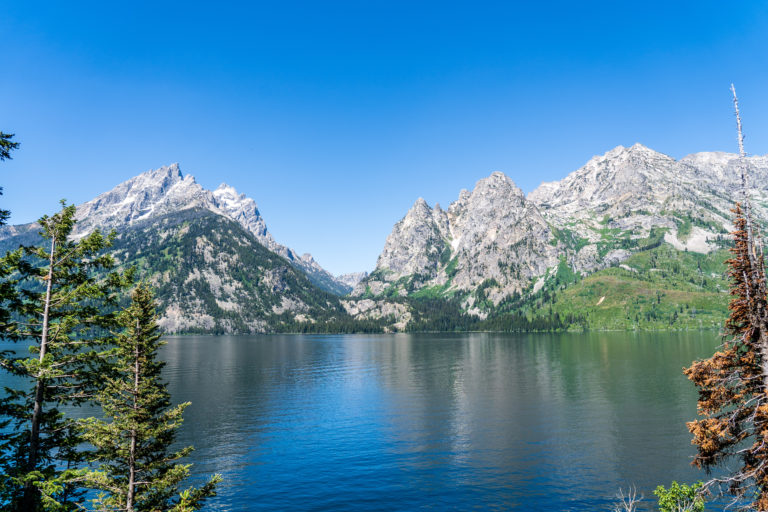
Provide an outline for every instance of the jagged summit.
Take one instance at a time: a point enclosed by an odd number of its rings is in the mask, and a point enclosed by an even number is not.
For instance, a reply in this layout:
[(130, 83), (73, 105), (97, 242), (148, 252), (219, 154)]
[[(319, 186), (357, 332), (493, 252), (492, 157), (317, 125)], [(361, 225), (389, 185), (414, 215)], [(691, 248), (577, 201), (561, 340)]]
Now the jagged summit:
[[(468, 293), (464, 309), (482, 314), (474, 305), (471, 290), (484, 289), (478, 298), (496, 303), (510, 294), (539, 286), (561, 260), (577, 272), (589, 272), (621, 263), (636, 250), (665, 242), (678, 249), (705, 253), (712, 250), (729, 229), (730, 208), (740, 186), (741, 164), (736, 154), (718, 152), (696, 153), (679, 160), (637, 143), (627, 147), (620, 145), (592, 158), (560, 181), (543, 183), (526, 197), (508, 176), (498, 171), (477, 181), (473, 191), (463, 190), (445, 211), (437, 207), (432, 209), (420, 198), (394, 227), (377, 262), (375, 271), (357, 286), (354, 293), (380, 295), (419, 293)], [(754, 208), (757, 218), (768, 219), (768, 157), (749, 157), (745, 161), (750, 178)]]
[(674, 192), (681, 177), (686, 174), (682, 166), (672, 158), (637, 143), (630, 147), (618, 146), (602, 155), (593, 157), (584, 166), (570, 174), (561, 181), (544, 183), (529, 194), (528, 199), (543, 207), (566, 208), (573, 211), (603, 204), (612, 204), (623, 207), (633, 207), (644, 201), (648, 201), (652, 195), (662, 196)]
[(243, 202), (249, 199), (245, 194), (238, 193), (235, 188), (225, 183), (221, 183), (212, 193), (223, 203), (229, 205), (235, 205)]
[(120, 184), (114, 188), (79, 206), (77, 210), (77, 222), (74, 237), (81, 237), (95, 229), (122, 229), (141, 221), (192, 208), (202, 208), (236, 221), (254, 236), (266, 248), (286, 258), (303, 271), (320, 287), (341, 294), (348, 292), (350, 288), (337, 280), (326, 271), (309, 255), (300, 256), (291, 249), (276, 242), (269, 231), (255, 201), (225, 183), (213, 191), (207, 190), (197, 183), (193, 176), (183, 174), (178, 163), (170, 165), (147, 171)]
[(492, 278), (498, 284), (491, 297), (496, 302), (516, 291), (520, 291), (532, 273), (539, 273), (554, 263), (554, 247), (546, 243), (551, 237), (549, 229), (533, 203), (528, 202), (523, 193), (508, 176), (498, 171), (485, 178), (478, 180), (472, 192), (462, 189), (457, 200), (450, 204), (447, 211), (437, 206), (433, 209), (420, 197), (400, 221), (393, 228), (378, 259), (375, 271), (352, 292), (360, 295), (366, 293), (381, 294), (394, 287), (397, 293), (404, 294), (411, 290), (426, 287), (436, 287), (445, 291), (471, 289)]
[(151, 217), (165, 214), (175, 210), (181, 210), (196, 207), (205, 207), (211, 202), (210, 193), (202, 188), (191, 175), (185, 177), (182, 173), (179, 165), (176, 163), (145, 172), (118, 185), (114, 188), (79, 206), (77, 210), (77, 222), (74, 232), (74, 237), (82, 237), (96, 228), (107, 229), (124, 227)]

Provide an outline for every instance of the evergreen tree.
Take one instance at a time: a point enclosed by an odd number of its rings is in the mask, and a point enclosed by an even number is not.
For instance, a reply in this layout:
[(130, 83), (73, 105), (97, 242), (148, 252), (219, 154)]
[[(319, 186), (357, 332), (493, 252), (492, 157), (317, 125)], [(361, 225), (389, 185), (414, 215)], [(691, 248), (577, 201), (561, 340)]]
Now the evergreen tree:
[(93, 503), (96, 511), (170, 511), (185, 512), (199, 509), (206, 498), (215, 495), (215, 487), (220, 478), (217, 474), (200, 488), (190, 488), (179, 494), (179, 484), (189, 476), (189, 465), (177, 463), (191, 451), (192, 446), (173, 452), (170, 447), (182, 422), (182, 412), (190, 403), (171, 406), (170, 396), (161, 378), (161, 373), (164, 363), (157, 359), (157, 351), (162, 344), (156, 320), (155, 303), (152, 291), (146, 284), (139, 284), (132, 296), (132, 304), (119, 316), (123, 331), (116, 337), (114, 353), (115, 360), (112, 373), (105, 377), (103, 386), (96, 398), (109, 422), (90, 417), (82, 422), (85, 439), (94, 447), (93, 460), (101, 465), (86, 475), (85, 486), (102, 491)]
[[(12, 141), (14, 134), (7, 134), (1, 131), (0, 132), (0, 161), (11, 159), (11, 151), (17, 149), (20, 143)], [(0, 225), (4, 225), (10, 216), (10, 210), (0, 209)], [(0, 195), (2, 195), (2, 189), (0, 186)]]
[(17, 149), (20, 143), (12, 141), (14, 134), (8, 134), (0, 131), (0, 161), (12, 158), (9, 153), (13, 150)]
[(6, 395), (0, 403), (0, 417), (6, 426), (0, 435), (0, 506), (5, 510), (31, 512), (39, 510), (74, 510), (78, 492), (74, 480), (82, 463), (82, 455), (78, 447), (81, 441), (75, 422), (65, 417), (60, 410), (63, 405), (81, 405), (92, 396), (103, 360), (101, 350), (116, 319), (118, 293), (129, 283), (130, 276), (112, 272), (113, 259), (101, 251), (111, 244), (111, 237), (106, 238), (96, 231), (76, 242), (68, 239), (74, 225), (75, 207), (62, 204), (62, 211), (39, 219), (46, 247), (23, 247), (4, 256), (1, 269), (14, 281), (4, 280), (1, 286), (14, 289), (14, 293), (3, 296), (2, 309), (7, 313), (0, 320), (3, 337), (28, 347), (33, 356), (25, 357), (13, 351), (0, 352), (0, 366), (14, 375), (21, 384), (14, 389), (6, 388)]

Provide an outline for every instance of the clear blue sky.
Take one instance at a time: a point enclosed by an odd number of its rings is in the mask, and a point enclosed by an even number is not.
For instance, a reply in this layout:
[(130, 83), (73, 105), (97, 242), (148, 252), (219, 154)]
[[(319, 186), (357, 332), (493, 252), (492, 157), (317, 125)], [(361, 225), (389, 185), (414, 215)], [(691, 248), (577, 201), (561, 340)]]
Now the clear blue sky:
[(3, 206), (12, 210), (12, 222), (27, 222), (55, 209), (58, 198), (80, 203), (145, 170), (174, 162), (209, 189), (225, 181), (255, 199), (276, 239), (300, 252), (310, 252), (332, 273), (372, 269), (389, 231), (419, 196), (446, 205), (491, 171), (503, 170), (527, 193), (543, 181), (559, 179), (610, 148), (639, 142), (677, 158), (696, 151), (736, 149), (728, 86), (735, 81), (741, 99), (749, 153), (768, 153), (768, 2), (468, 2), (330, 1), (216, 2), (26, 2), (0, 0), (0, 130), (16, 133), (22, 145), (12, 161), (0, 164)]

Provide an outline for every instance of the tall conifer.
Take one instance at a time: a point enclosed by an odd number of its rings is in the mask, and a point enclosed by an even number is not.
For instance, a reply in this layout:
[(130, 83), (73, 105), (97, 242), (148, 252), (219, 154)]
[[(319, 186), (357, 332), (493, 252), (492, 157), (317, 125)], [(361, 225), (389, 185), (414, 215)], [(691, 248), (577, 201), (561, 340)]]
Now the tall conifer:
[[(14, 134), (8, 134), (0, 131), (0, 161), (11, 159), (11, 151), (18, 149), (20, 143), (12, 141)], [(0, 209), (0, 225), (4, 225), (10, 216), (10, 210)], [(0, 186), (0, 195), (2, 195), (2, 189)]]
[(725, 477), (712, 479), (707, 485), (725, 484), (728, 491), (752, 509), (768, 511), (768, 302), (764, 258), (759, 235), (751, 219), (747, 169), (744, 160), (743, 136), (737, 98), (732, 85), (737, 122), (743, 197), (743, 204), (738, 202), (733, 210), (735, 216), (731, 257), (727, 262), (731, 286), (730, 315), (726, 322), (726, 335), (730, 337), (711, 358), (694, 362), (684, 373), (699, 387), (698, 412), (705, 418), (687, 423), (699, 452), (692, 463), (701, 468), (709, 469), (735, 459), (738, 463)]
[(15, 375), (20, 385), (8, 389), (0, 405), (0, 415), (7, 427), (0, 436), (0, 506), (5, 510), (31, 512), (39, 510), (75, 510), (78, 491), (74, 482), (83, 457), (78, 447), (81, 441), (75, 423), (63, 415), (60, 407), (84, 404), (93, 394), (103, 359), (100, 352), (106, 340), (105, 335), (114, 325), (118, 294), (128, 283), (130, 276), (111, 272), (115, 262), (102, 251), (111, 244), (111, 239), (96, 231), (76, 242), (68, 239), (74, 225), (75, 207), (63, 205), (62, 210), (51, 217), (45, 216), (39, 220), (44, 241), (41, 247), (24, 247), (7, 255), (2, 261), (7, 277), (2, 286), (15, 286), (15, 293), (4, 298), (3, 308), (8, 314), (0, 320), (3, 338), (16, 340), (20, 346), (29, 346), (32, 356), (19, 355), (24, 349), (0, 353), (0, 366)]
[[(748, 255), (751, 249), (747, 232), (747, 220), (739, 203), (734, 209), (735, 217), (734, 245), (731, 249), (732, 257), (728, 262), (732, 299), (729, 306), (730, 315), (726, 323), (726, 330), (731, 336), (711, 358), (695, 362), (684, 372), (699, 388), (698, 411), (705, 418), (687, 423), (699, 452), (693, 461), (696, 466), (709, 469), (724, 463), (727, 459), (736, 458), (741, 466), (733, 473), (712, 483), (724, 482), (733, 495), (753, 501), (757, 510), (768, 510), (768, 373), (764, 370), (768, 359), (766, 351), (766, 323), (758, 312), (765, 311), (766, 299), (764, 286), (759, 285), (766, 278), (761, 258), (756, 260)], [(757, 261), (757, 268), (753, 268), (751, 261)]]
[(148, 285), (140, 284), (133, 293), (131, 305), (120, 315), (120, 323), (124, 330), (116, 337), (113, 371), (105, 377), (103, 386), (96, 398), (108, 421), (90, 418), (82, 422), (86, 440), (95, 447), (92, 460), (101, 465), (85, 477), (86, 485), (102, 492), (94, 502), (94, 509), (101, 511), (170, 511), (186, 512), (199, 509), (206, 498), (215, 495), (215, 486), (220, 478), (216, 475), (200, 488), (190, 488), (179, 494), (179, 485), (189, 476), (189, 465), (177, 463), (191, 451), (192, 446), (173, 452), (170, 447), (182, 422), (182, 413), (189, 403), (173, 406), (161, 374), (164, 363), (157, 359), (157, 351), (162, 344), (156, 320), (155, 304), (152, 292)]

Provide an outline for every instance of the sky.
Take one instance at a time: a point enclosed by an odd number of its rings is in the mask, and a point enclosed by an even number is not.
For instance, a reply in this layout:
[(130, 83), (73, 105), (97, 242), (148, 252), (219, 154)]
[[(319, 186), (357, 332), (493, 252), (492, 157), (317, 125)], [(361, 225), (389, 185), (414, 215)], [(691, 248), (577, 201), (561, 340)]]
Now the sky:
[(546, 2), (313, 1), (229, 2), (24, 2), (0, 0), (0, 131), (14, 133), (21, 144), (11, 160), (0, 163), (1, 207), (12, 210), (11, 223), (25, 223), (56, 210), (60, 198), (79, 204), (144, 171), (175, 162), (207, 189), (226, 182), (256, 200), (275, 240), (300, 252), (309, 252), (332, 274), (373, 269), (388, 233), (418, 197), (446, 206), (491, 171), (502, 171), (527, 193), (544, 181), (558, 180), (617, 145), (640, 143), (678, 159), (695, 151), (737, 151), (729, 83), (734, 82), (739, 94), (748, 154), (768, 154), (768, 1)]

